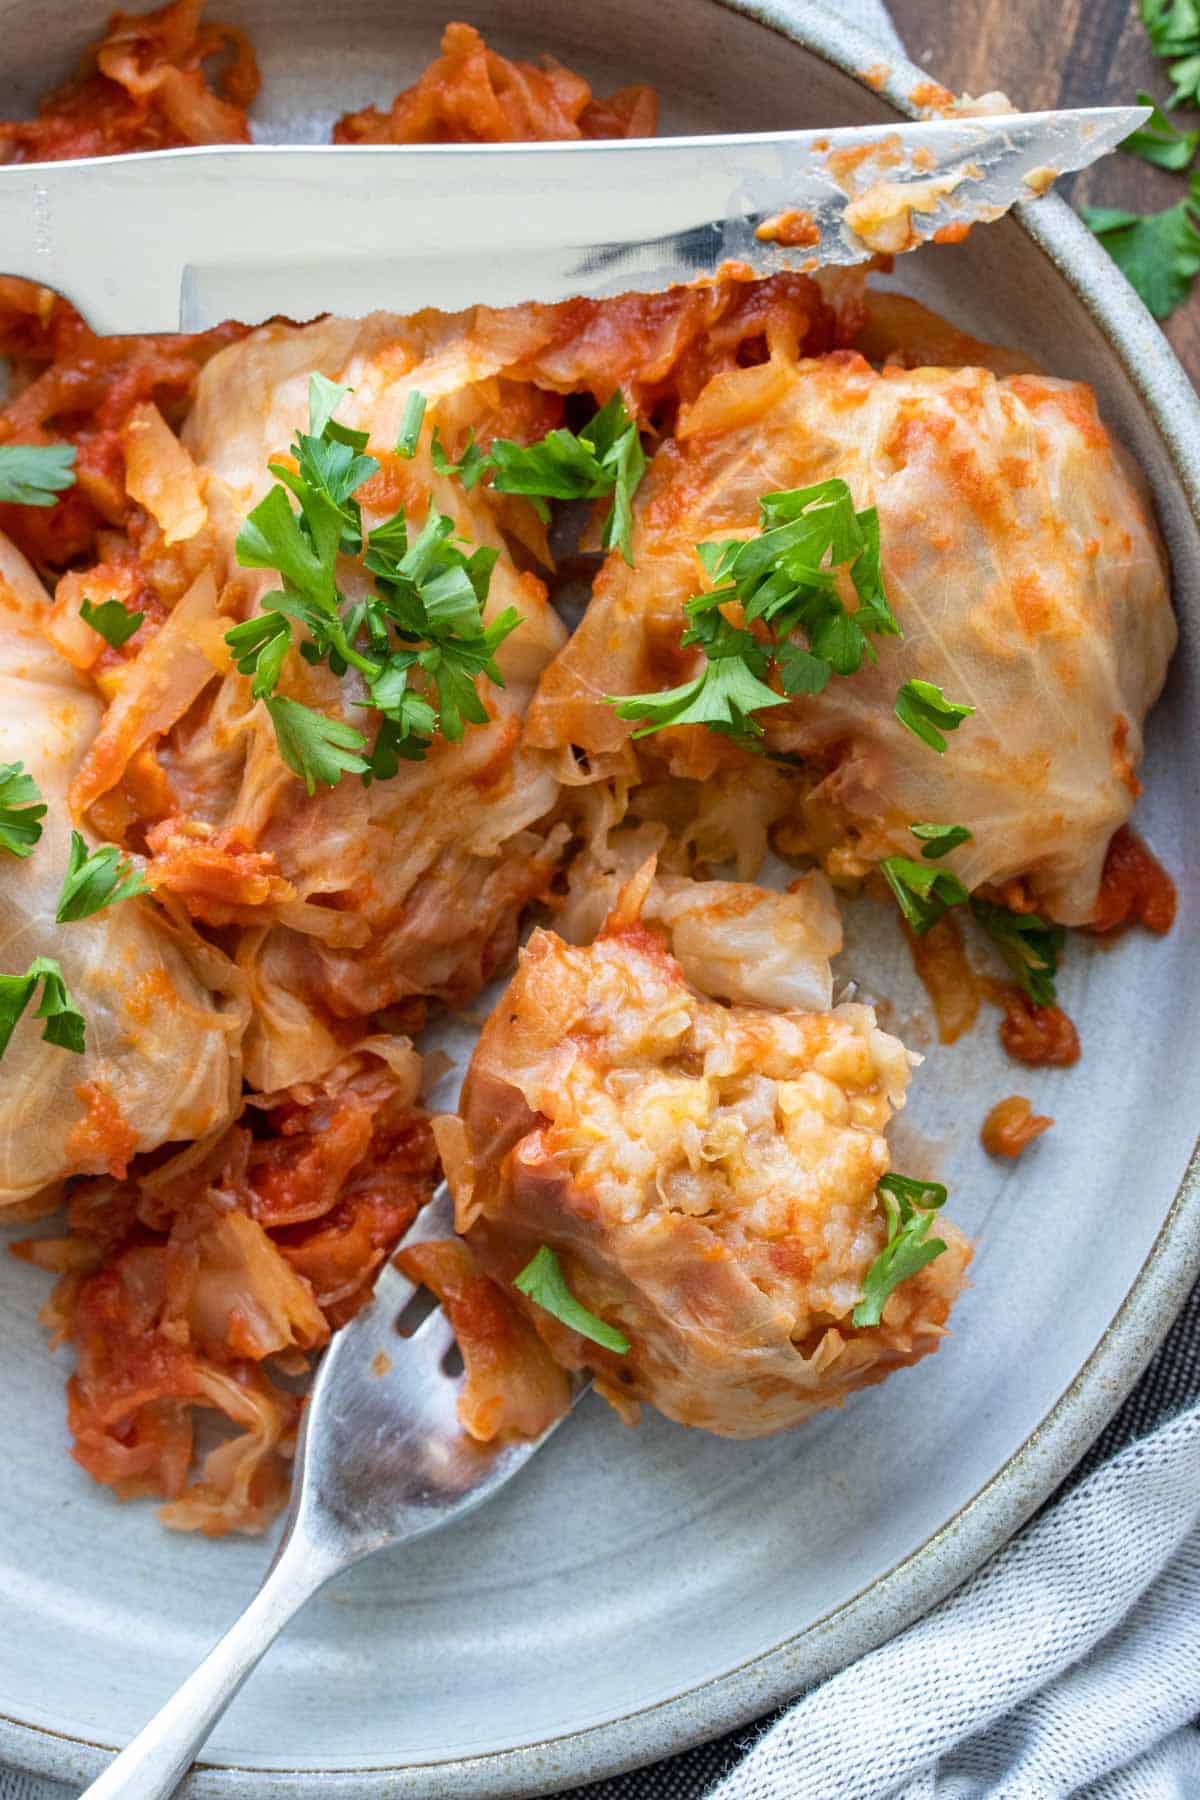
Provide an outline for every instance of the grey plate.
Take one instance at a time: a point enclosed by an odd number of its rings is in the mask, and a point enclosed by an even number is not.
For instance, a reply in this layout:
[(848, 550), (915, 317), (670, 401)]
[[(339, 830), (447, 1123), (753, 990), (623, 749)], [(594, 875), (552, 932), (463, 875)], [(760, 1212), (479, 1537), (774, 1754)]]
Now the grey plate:
[[(1162, 336), (1081, 225), (1053, 199), (951, 248), (902, 263), (899, 280), (978, 333), (1024, 346), (1057, 372), (1087, 378), (1152, 481), (1174, 561), (1185, 642), (1153, 726), (1143, 824), (1182, 880), (1182, 918), (1165, 943), (1134, 936), (1110, 953), (1071, 948), (1065, 990), (1086, 1046), (1076, 1071), (1029, 1073), (1004, 1064), (988, 1027), (921, 1070), (903, 1130), (937, 1142), (958, 1219), (980, 1239), (974, 1282), (942, 1354), (796, 1434), (759, 1445), (722, 1444), (652, 1420), (633, 1434), (592, 1401), (515, 1488), (461, 1529), (360, 1569), (306, 1611), (228, 1713), (189, 1792), (222, 1800), (475, 1796), (543, 1792), (661, 1755), (746, 1720), (881, 1641), (955, 1585), (1021, 1523), (1095, 1436), (1146, 1361), (1200, 1267), (1200, 1191), (1188, 1169), (1200, 1107), (1200, 959), (1189, 957), (1200, 890), (1191, 820), (1196, 783), (1200, 408)], [(66, 1459), (61, 1379), (34, 1318), (42, 1281), (7, 1259), (0, 1260), (0, 1521), (0, 1758), (81, 1782), (144, 1720), (245, 1602), (266, 1562), (263, 1543), (209, 1543), (162, 1533), (147, 1507), (120, 1508)], [(528, 54), (547, 46), (602, 85), (649, 78), (665, 94), (667, 130), (863, 123), (901, 108), (919, 73), (809, 6), (682, 0), (597, 0), (587, 8), (485, 0), (467, 10), (504, 48)], [(270, 136), (303, 137), (346, 105), (383, 101), (429, 57), (442, 16), (372, 0), (298, 9), (292, 0), (246, 0), (227, 9), (250, 27), (262, 54)], [(30, 7), (3, 0), (4, 111), (30, 99), (100, 25), (109, 0)], [(1006, 1172), (980, 1155), (975, 1134), (987, 1105), (1019, 1087), (1060, 1122), (1017, 1168)], [(920, 998), (891, 938), (871, 931), (843, 961), (897, 1001), (897, 1017), (920, 1032)], [(853, 74), (887, 60), (885, 99)]]

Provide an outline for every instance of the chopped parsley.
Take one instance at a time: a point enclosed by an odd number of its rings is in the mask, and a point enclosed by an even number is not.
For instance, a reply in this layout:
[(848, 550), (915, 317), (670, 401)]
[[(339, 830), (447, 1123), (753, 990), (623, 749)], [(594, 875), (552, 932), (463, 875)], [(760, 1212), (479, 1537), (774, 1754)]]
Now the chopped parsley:
[[(1035, 913), (1018, 913), (986, 899), (971, 896), (962, 881), (950, 871), (904, 857), (892, 855), (878, 864), (906, 921), (915, 933), (922, 936), (952, 907), (967, 904), (973, 917), (993, 942), (1017, 984), (1035, 1006), (1051, 1006), (1057, 1001), (1055, 981), (1059, 955), (1065, 940), (1065, 927), (1049, 924)], [(914, 835), (930, 832), (952, 835), (952, 843), (934, 837), (935, 856), (970, 838), (963, 827), (911, 826)]]
[(414, 389), (407, 398), (399, 435), (396, 445), (396, 453), (403, 459), (410, 460), (415, 454), (427, 405), (425, 395)]
[(44, 832), (41, 822), (48, 809), (32, 776), (25, 772), (23, 762), (0, 764), (0, 849), (19, 858), (28, 858)]
[(0, 445), (0, 502), (43, 507), (52, 507), (60, 494), (75, 484), (75, 445), (60, 443), (42, 446), (19, 444)]
[(431, 445), (431, 460), (434, 471), (440, 475), (457, 477), (467, 491), (471, 491), (489, 471), (492, 465), (488, 454), (476, 444), (473, 427), (469, 429), (465, 447), (456, 461), (449, 458), (441, 441), (438, 428), (435, 424)]
[(1022, 914), (982, 899), (974, 898), (970, 902), (972, 914), (996, 946), (1017, 984), (1036, 1007), (1052, 1006), (1057, 999), (1055, 981), (1059, 955), (1065, 940), (1065, 927), (1049, 924), (1034, 913)]
[(136, 632), (144, 621), (145, 614), (140, 611), (130, 612), (115, 598), (96, 604), (85, 598), (80, 605), (80, 615), (111, 647), (118, 648), (124, 645)]
[(897, 855), (883, 859), (879, 866), (893, 893), (904, 917), (917, 934), (924, 934), (952, 906), (967, 903), (969, 892), (959, 878), (948, 870), (934, 868), (927, 862), (920, 862)]
[(117, 847), (106, 844), (89, 853), (84, 839), (78, 831), (72, 831), (67, 874), (63, 880), (55, 916), (58, 923), (76, 921), (92, 915), (112, 904), (147, 892), (147, 886), (140, 872), (125, 858)]
[(553, 1250), (543, 1245), (515, 1279), (513, 1285), (524, 1295), (580, 1335), (617, 1354), (625, 1355), (630, 1348), (628, 1339), (618, 1330), (610, 1326), (586, 1309), (571, 1293), (558, 1258)]
[(545, 523), (549, 518), (548, 499), (585, 500), (613, 496), (602, 530), (603, 548), (618, 547), (626, 562), (631, 564), (632, 500), (647, 465), (636, 422), (628, 414), (619, 389), (578, 434), (558, 427), (530, 446), (497, 437), (486, 452), (478, 448), (471, 430), (458, 460), (450, 461), (436, 428), (430, 449), (434, 470), (441, 475), (457, 475), (469, 490), (490, 473), (495, 490), (528, 497)]
[(910, 825), (909, 830), (922, 844), (922, 857), (928, 860), (938, 860), (960, 845), (972, 841), (972, 834), (969, 829), (961, 825), (944, 825), (931, 822), (917, 822)]
[(896, 1287), (947, 1250), (945, 1241), (927, 1236), (935, 1211), (944, 1204), (948, 1193), (943, 1185), (890, 1173), (877, 1183), (876, 1193), (887, 1224), (887, 1242), (867, 1271), (860, 1300), (852, 1313), (852, 1323), (863, 1328), (880, 1324), (884, 1305)]
[[(658, 694), (607, 697), (622, 719), (646, 721), (636, 737), (675, 724), (703, 723), (752, 749), (762, 749), (763, 727), (752, 714), (799, 694), (820, 694), (833, 676), (853, 676), (865, 659), (877, 660), (871, 636), (902, 636), (885, 594), (881, 572), (878, 516), (874, 508), (856, 511), (848, 484), (835, 478), (805, 488), (769, 493), (760, 499), (760, 531), (750, 539), (699, 544), (696, 551), (713, 587), (684, 603), (686, 626), (680, 644), (702, 648), (706, 666), (695, 680)], [(850, 612), (837, 590), (839, 571), (848, 572), (859, 604)], [(733, 625), (721, 610), (729, 601), (739, 604), (746, 629)], [(767, 675), (775, 672), (781, 692), (768, 685)]]
[[(498, 552), (490, 548), (463, 549), (454, 540), (454, 523), (431, 503), (420, 532), (411, 533), (403, 509), (365, 536), (357, 491), (380, 466), (365, 451), (369, 434), (340, 425), (332, 415), (346, 390), (316, 374), (310, 380), (310, 430), (298, 433), (290, 449), (298, 467), (270, 465), (279, 481), (246, 519), (236, 541), (239, 564), (278, 571), (284, 586), (263, 596), (260, 613), (224, 634), (239, 670), (251, 678), (252, 694), (267, 704), (284, 762), (314, 793), (317, 782), (335, 786), (344, 773), (358, 773), (365, 783), (395, 774), (401, 760), (421, 760), (439, 730), (446, 739), (461, 740), (467, 723), (485, 724), (490, 716), (477, 688), (481, 676), (503, 687), (494, 652), (521, 620), (513, 607), (485, 625), (483, 613)], [(299, 654), (312, 665), (325, 664), (339, 679), (353, 667), (361, 676), (368, 698), (352, 702), (378, 714), (375, 747), (368, 753), (366, 736), (352, 725), (274, 693), (297, 625)], [(341, 555), (361, 556), (375, 583), (371, 595), (349, 603), (337, 586), (337, 563)], [(419, 431), (425, 403), (420, 395), (408, 398), (402, 443)]]
[(33, 1016), (45, 1021), (42, 1036), (44, 1041), (79, 1054), (84, 1053), (85, 1021), (66, 988), (60, 965), (55, 959), (39, 956), (32, 961), (24, 975), (0, 975), (0, 1058), (4, 1054), (16, 1025), (26, 1010), (40, 981), (42, 985), (42, 1000)]
[(904, 683), (898, 692), (895, 707), (895, 715), (907, 729), (940, 755), (948, 748), (944, 733), (957, 730), (963, 720), (975, 712), (972, 706), (949, 701), (938, 685), (924, 680), (912, 679)]
[(696, 603), (688, 602), (685, 609), (690, 621), (681, 641), (684, 646), (698, 644), (705, 654), (705, 667), (699, 676), (675, 688), (619, 698), (607, 697), (622, 719), (644, 721), (633, 736), (638, 739), (669, 726), (701, 723), (749, 748), (758, 748), (763, 732), (754, 712), (785, 703), (786, 696), (771, 689), (764, 680), (771, 660), (767, 649), (750, 632), (734, 627), (719, 610), (689, 611)]

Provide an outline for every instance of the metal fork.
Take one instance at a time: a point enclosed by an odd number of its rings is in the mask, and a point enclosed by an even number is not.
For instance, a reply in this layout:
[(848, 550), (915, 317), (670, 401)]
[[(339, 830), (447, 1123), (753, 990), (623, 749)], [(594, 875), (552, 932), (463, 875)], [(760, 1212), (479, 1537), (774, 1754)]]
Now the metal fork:
[[(80, 1800), (170, 1800), (210, 1731), (284, 1626), (310, 1597), (341, 1571), (379, 1550), (437, 1530), (486, 1501), (524, 1467), (557, 1426), (535, 1439), (484, 1446), (468, 1437), (457, 1423), (456, 1404), (464, 1377), (452, 1368), (455, 1334), (439, 1306), (407, 1337), (396, 1328), (418, 1289), (388, 1263), (380, 1273), (371, 1302), (335, 1335), (322, 1359), (306, 1409), (295, 1458), (294, 1486), (281, 1541), (255, 1599), (189, 1678), (84, 1794)], [(453, 1230), (452, 1205), (444, 1185), (420, 1216), (406, 1242), (449, 1236)]]

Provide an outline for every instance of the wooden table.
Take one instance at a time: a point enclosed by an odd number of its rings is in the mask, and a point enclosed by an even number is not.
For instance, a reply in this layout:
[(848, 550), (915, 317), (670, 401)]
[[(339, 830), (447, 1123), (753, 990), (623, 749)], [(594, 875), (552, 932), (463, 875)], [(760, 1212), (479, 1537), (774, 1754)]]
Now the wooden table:
[[(1164, 64), (1153, 55), (1134, 0), (890, 0), (891, 12), (911, 58), (957, 92), (1003, 91), (1022, 109), (1133, 101), (1140, 88), (1163, 100), (1171, 91)], [(1078, 178), (1073, 188), (1059, 185), (1074, 200), (1147, 211), (1175, 203), (1185, 193), (1182, 177), (1166, 175), (1132, 156), (1115, 156)], [(1200, 279), (1190, 300), (1165, 325), (1169, 338), (1194, 379), (1200, 384)], [(1188, 127), (1198, 121), (1185, 116)]]

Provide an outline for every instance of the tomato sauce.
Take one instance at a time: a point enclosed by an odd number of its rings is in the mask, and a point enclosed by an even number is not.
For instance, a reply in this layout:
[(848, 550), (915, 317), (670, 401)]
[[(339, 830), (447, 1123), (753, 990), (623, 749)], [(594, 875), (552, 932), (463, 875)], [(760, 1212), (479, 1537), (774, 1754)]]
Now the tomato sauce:
[(987, 1114), (980, 1134), (983, 1147), (991, 1155), (1015, 1159), (1028, 1144), (1050, 1128), (1054, 1122), (1053, 1118), (1033, 1113), (1030, 1101), (1025, 1096), (1013, 1095), (999, 1101)]
[(1142, 839), (1129, 826), (1122, 826), (1114, 835), (1109, 845), (1102, 875), (1097, 907), (1089, 929), (1098, 934), (1114, 934), (1138, 923), (1156, 934), (1165, 934), (1174, 923), (1177, 901), (1175, 883)]

